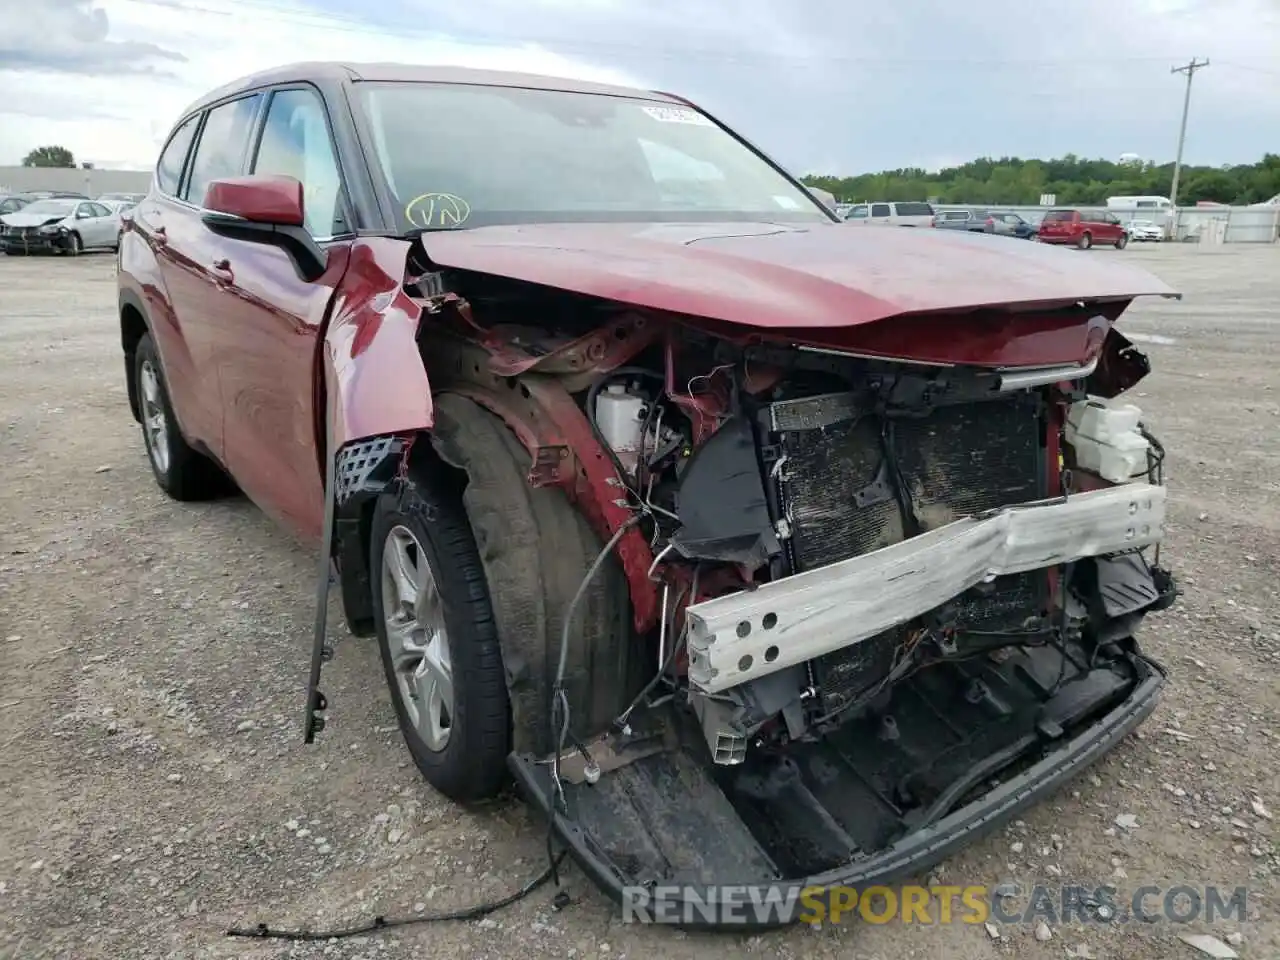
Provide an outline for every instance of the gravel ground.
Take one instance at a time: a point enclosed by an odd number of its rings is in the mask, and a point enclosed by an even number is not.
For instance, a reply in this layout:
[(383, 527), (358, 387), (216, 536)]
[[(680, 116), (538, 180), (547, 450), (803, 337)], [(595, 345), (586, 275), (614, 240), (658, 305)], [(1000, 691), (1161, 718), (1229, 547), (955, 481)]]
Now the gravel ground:
[[(340, 635), (325, 686), (333, 704), (329, 728), (312, 747), (301, 744), (300, 723), (312, 617), (313, 558), (243, 500), (187, 507), (165, 499), (152, 480), (124, 392), (111, 256), (0, 260), (0, 777), (0, 957), (194, 957), (666, 957), (1060, 958), (1070, 956), (1142, 960), (1200, 955), (1175, 937), (1188, 927), (1067, 925), (1008, 929), (995, 942), (982, 925), (847, 924), (817, 930), (801, 927), (755, 937), (699, 935), (625, 925), (576, 869), (567, 873), (575, 904), (554, 914), (548, 888), (483, 921), (410, 927), (355, 940), (300, 944), (227, 939), (230, 924), (330, 926), (364, 918), (439, 911), (501, 896), (543, 867), (542, 833), (515, 802), (481, 815), (460, 813), (419, 780), (398, 737), (374, 644)], [(1121, 324), (1149, 351), (1158, 370), (1134, 390), (1167, 447), (1173, 511), (1166, 553), (1186, 586), (1182, 604), (1148, 622), (1145, 646), (1168, 665), (1173, 685), (1155, 716), (1096, 769), (935, 872), (944, 883), (1116, 883), (1122, 900), (1143, 884), (1248, 885), (1250, 918), (1190, 926), (1233, 941), (1244, 958), (1280, 957), (1273, 810), (1280, 814), (1280, 689), (1280, 248), (1176, 246), (1081, 253), (1141, 262), (1185, 292), (1185, 301), (1138, 304)], [(1137, 819), (1129, 830), (1113, 825), (1125, 813)]]

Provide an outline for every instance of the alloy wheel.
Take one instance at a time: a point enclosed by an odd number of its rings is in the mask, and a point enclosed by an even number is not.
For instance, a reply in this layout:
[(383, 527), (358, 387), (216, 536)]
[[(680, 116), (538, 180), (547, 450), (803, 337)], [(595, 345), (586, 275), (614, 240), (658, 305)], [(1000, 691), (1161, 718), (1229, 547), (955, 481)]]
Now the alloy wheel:
[(159, 375), (151, 360), (145, 360), (141, 366), (140, 375), (142, 394), (142, 409), (144, 430), (148, 452), (155, 468), (162, 475), (168, 472), (170, 462), (169, 423), (161, 395)]
[(454, 714), (454, 701), (451, 661), (441, 596), (422, 545), (408, 528), (399, 524), (389, 532), (384, 545), (381, 583), (384, 619), (389, 651), (403, 705), (413, 727), (430, 751), (440, 752), (448, 745)]

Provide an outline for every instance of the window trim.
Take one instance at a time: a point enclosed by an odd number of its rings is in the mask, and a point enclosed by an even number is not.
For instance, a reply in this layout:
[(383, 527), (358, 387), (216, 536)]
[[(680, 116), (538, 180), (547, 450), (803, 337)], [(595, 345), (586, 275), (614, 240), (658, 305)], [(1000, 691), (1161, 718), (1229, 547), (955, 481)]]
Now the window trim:
[[(240, 91), (202, 109), (203, 114), (196, 137), (189, 152), (187, 164), (179, 190), (184, 195), (190, 188), (194, 164), (207, 127), (209, 117), (213, 111), (240, 101), (259, 96), (260, 100), (249, 121), (248, 128), (248, 136), (241, 150), (238, 172), (234, 175), (241, 176), (245, 174), (248, 154), (248, 144), (253, 140), (254, 132), (261, 121), (263, 106), (267, 99), (263, 88), (254, 88)], [(185, 196), (178, 196), (177, 199), (198, 211), (206, 211), (201, 202), (194, 201)]]
[[(162, 197), (183, 202), (180, 196), (193, 153), (193, 148), (203, 127), (203, 113), (198, 111), (185, 116), (175, 124), (159, 153), (153, 172), (153, 181), (157, 193)], [(180, 131), (192, 120), (195, 124), (191, 139), (187, 146), (178, 173), (177, 193), (169, 193), (160, 184), (160, 166), (167, 151)]]
[(318, 244), (350, 239), (358, 236), (354, 209), (349, 190), (349, 179), (344, 168), (334, 128), (333, 115), (321, 89), (315, 84), (305, 81), (287, 81), (254, 89), (265, 96), (264, 103), (258, 114), (244, 165), (245, 175), (253, 175), (271, 107), (277, 94), (297, 90), (314, 94), (320, 103), (339, 182), (339, 200), (348, 229), (343, 233), (311, 238)]

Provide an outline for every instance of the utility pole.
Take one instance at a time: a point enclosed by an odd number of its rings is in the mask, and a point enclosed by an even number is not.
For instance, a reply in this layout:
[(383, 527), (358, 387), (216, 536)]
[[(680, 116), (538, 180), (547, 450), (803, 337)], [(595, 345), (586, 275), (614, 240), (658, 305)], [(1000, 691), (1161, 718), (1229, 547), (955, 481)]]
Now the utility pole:
[(1209, 65), (1209, 59), (1200, 62), (1194, 58), (1189, 63), (1183, 66), (1171, 68), (1171, 73), (1186, 73), (1186, 86), (1183, 109), (1170, 197), (1171, 207), (1176, 212), (1181, 163), (1185, 138), (1192, 80), (1196, 71)]

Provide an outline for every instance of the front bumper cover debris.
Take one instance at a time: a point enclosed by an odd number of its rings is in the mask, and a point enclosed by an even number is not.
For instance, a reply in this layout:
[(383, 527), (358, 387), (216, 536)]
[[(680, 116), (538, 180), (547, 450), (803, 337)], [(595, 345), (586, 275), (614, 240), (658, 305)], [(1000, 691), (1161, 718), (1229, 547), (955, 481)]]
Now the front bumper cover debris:
[(1132, 659), (1142, 676), (1128, 697), (1071, 740), (1060, 744), (1043, 758), (980, 797), (930, 825), (913, 831), (879, 852), (855, 856), (841, 867), (801, 879), (766, 880), (758, 876), (720, 879), (706, 886), (652, 888), (667, 899), (645, 906), (645, 894), (632, 885), (643, 882), (630, 874), (626, 863), (612, 860), (584, 824), (556, 809), (552, 815), (554, 794), (550, 766), (527, 754), (510, 754), (509, 766), (525, 797), (545, 816), (553, 816), (552, 829), (590, 879), (635, 917), (652, 922), (661, 921), (683, 929), (765, 929), (786, 926), (802, 920), (815, 895), (824, 906), (835, 888), (863, 890), (871, 886), (892, 884), (918, 875), (1040, 801), (1108, 753), (1152, 713), (1166, 684), (1164, 668), (1154, 661), (1137, 655)]

